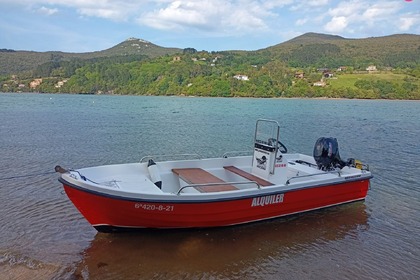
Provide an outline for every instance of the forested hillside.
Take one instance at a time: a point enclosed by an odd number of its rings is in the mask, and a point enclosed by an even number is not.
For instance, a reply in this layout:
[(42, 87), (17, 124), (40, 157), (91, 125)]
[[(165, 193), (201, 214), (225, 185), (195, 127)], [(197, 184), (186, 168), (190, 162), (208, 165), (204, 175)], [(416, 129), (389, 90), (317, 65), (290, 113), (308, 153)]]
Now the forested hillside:
[(74, 60), (78, 61), (85, 60), (94, 61), (102, 58), (106, 58), (116, 56), (145, 56), (152, 58), (168, 54), (172, 54), (182, 52), (182, 49), (161, 47), (142, 39), (130, 38), (115, 46), (105, 50), (85, 53), (69, 53), (53, 51), (47, 52), (20, 51), (4, 49), (0, 49), (0, 75), (15, 74), (27, 71), (33, 71), (39, 66), (46, 63), (56, 63)]
[(375, 37), (363, 39), (348, 39), (337, 36), (313, 33), (308, 33), (286, 42), (266, 49), (276, 58), (286, 62), (291, 66), (298, 67), (305, 67), (309, 66), (334, 68), (347, 65), (357, 69), (362, 69), (371, 64), (381, 67), (390, 67), (397, 68), (414, 67), (420, 63), (420, 36), (404, 34), (381, 37)]
[(213, 96), (234, 97), (307, 97), (420, 99), (420, 35), (397, 35), (377, 38), (359, 39), (346, 39), (341, 37), (322, 34), (308, 33), (289, 41), (263, 50), (253, 51), (198, 52), (192, 48), (182, 50), (162, 48), (154, 45), (152, 53), (151, 43), (136, 39), (130, 39), (108, 50), (108, 56), (92, 56), (88, 58), (72, 57), (61, 57), (56, 53), (50, 55), (50, 60), (37, 66), (31, 70), (10, 75), (4, 75), (0, 80), (3, 91), (67, 92), (71, 93), (161, 95)]

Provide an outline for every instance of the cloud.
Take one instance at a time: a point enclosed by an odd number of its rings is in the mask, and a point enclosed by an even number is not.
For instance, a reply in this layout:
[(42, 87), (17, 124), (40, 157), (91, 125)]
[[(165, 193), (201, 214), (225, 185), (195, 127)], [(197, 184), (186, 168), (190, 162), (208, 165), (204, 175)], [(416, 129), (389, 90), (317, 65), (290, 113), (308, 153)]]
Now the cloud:
[[(184, 1), (174, 1), (167, 6), (158, 10), (146, 13), (138, 19), (138, 22), (159, 29), (169, 29), (180, 28), (186, 25), (199, 27), (207, 25), (211, 18), (215, 13), (215, 7), (209, 2), (205, 2), (201, 6), (198, 2)], [(202, 12), (204, 5), (208, 13)]]
[(150, 1), (146, 0), (0, 0), (0, 4), (4, 3), (8, 5), (20, 6), (34, 10), (44, 14), (49, 15), (56, 13), (59, 8), (69, 8), (73, 9), (83, 16), (103, 18), (115, 21), (124, 21), (131, 18), (141, 10), (143, 6), (155, 2), (160, 2), (161, 0)]
[[(351, 1), (342, 1), (335, 7), (328, 9), (325, 16), (327, 20), (323, 27), (325, 31), (335, 33), (352, 33), (356, 30), (360, 33), (369, 33), (373, 30), (381, 30), (394, 28), (395, 22), (399, 22), (403, 5), (402, 1), (383, 1), (372, 3), (372, 1), (364, 0), (355, 0)], [(408, 17), (404, 22), (408, 28), (412, 26), (411, 24), (412, 20)]]
[(126, 18), (127, 14), (124, 12), (120, 10), (116, 10), (107, 8), (95, 8), (85, 7), (87, 8), (82, 8), (78, 10), (79, 13), (84, 16), (90, 16), (108, 19), (116, 21), (124, 21)]
[(297, 26), (301, 26), (307, 23), (308, 19), (306, 18), (302, 19), (298, 19), (295, 23)]
[(265, 1), (258, 1), (255, 3), (260, 3), (261, 6), (265, 9), (270, 10), (278, 8), (282, 8), (292, 4), (294, 3), (294, 0), (269, 0)]
[(406, 14), (401, 17), (398, 22), (398, 27), (400, 31), (407, 31), (411, 28), (415, 26), (419, 26), (420, 24), (420, 14)]
[(291, 1), (292, 6), (291, 4), (290, 10), (295, 12), (304, 11), (304, 12), (317, 10), (317, 8), (321, 8), (329, 4), (329, 0), (310, 0), (308, 1)]
[(343, 1), (339, 3), (336, 7), (328, 9), (327, 14), (333, 17), (344, 16), (350, 16), (355, 14), (359, 14), (359, 13), (367, 8), (367, 3), (365, 3), (365, 1), (356, 0), (352, 0), (354, 1)]
[(344, 31), (347, 27), (349, 23), (348, 20), (348, 18), (344, 16), (335, 16), (337, 17), (333, 17), (324, 27), (324, 29), (328, 32), (335, 33), (340, 33)]
[(259, 30), (267, 28), (266, 20), (277, 15), (272, 10), (292, 4), (295, 0), (270, 0), (266, 1), (260, 0), (178, 0), (174, 1), (170, 0), (13, 0), (0, 0), (0, 3), (11, 3), (27, 7), (31, 6), (36, 10), (44, 14), (50, 15), (57, 12), (59, 8), (72, 8), (81, 16), (102, 18), (114, 21), (127, 21), (136, 22), (142, 25), (163, 30), (167, 30), (180, 29), (184, 30), (190, 28), (201, 30), (231, 30), (234, 32), (246, 30)]
[(94, 17), (116, 22), (129, 23), (131, 27), (137, 24), (139, 29), (147, 30), (162, 31), (166, 34), (186, 32), (189, 36), (201, 33), (200, 37), (211, 36), (237, 36), (247, 35), (255, 37), (261, 37), (269, 34), (273, 37), (278, 35), (284, 38), (287, 29), (289, 34), (301, 34), (308, 31), (335, 33), (343, 36), (350, 34), (357, 34), (361, 36), (371, 36), (402, 31), (409, 32), (419, 32), (419, 14), (410, 13), (414, 7), (413, 2), (409, 3), (402, 0), (339, 0), (335, 1), (327, 0), (309, 0), (305, 1), (291, 0), (123, 0), (0, 0), (1, 7), (9, 5), (18, 6), (47, 15), (53, 15), (61, 11), (72, 11), (83, 17)]
[(199, 0), (181, 0), (168, 3), (160, 9), (148, 12), (140, 16), (137, 21), (141, 24), (159, 29), (178, 29), (183, 30), (189, 28), (199, 29), (204, 31), (229, 30), (232, 32), (258, 30), (267, 28), (264, 17), (271, 17), (270, 11), (252, 1), (239, 1), (209, 0), (205, 1)]
[(310, 7), (325, 6), (329, 4), (329, 0), (309, 0), (311, 1), (306, 1), (306, 2)]
[(382, 2), (384, 3), (370, 5), (362, 14), (362, 18), (367, 22), (370, 24), (375, 24), (376, 22), (383, 21), (387, 21), (392, 18), (400, 10), (402, 6), (399, 2)]
[(52, 15), (58, 12), (58, 9), (54, 8), (49, 8), (42, 6), (42, 7), (38, 9), (38, 12), (45, 15)]

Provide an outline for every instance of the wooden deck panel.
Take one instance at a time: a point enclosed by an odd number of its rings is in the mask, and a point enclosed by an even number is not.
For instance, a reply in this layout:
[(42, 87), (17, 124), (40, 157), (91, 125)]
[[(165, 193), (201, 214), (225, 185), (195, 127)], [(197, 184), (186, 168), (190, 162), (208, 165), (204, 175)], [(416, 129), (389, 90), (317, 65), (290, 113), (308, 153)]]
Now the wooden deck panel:
[(249, 173), (234, 166), (224, 166), (225, 169), (249, 180), (257, 182), (260, 186), (270, 186), (274, 185), (274, 184), (261, 178)]
[[(180, 169), (172, 169), (173, 172), (179, 176), (179, 178), (186, 182), (188, 184), (200, 184), (221, 183), (225, 183), (223, 180), (200, 168), (184, 168)], [(222, 184), (224, 185), (202, 186), (195, 187), (198, 191), (203, 192), (218, 192), (223, 191), (238, 190), (235, 186), (228, 184)]]

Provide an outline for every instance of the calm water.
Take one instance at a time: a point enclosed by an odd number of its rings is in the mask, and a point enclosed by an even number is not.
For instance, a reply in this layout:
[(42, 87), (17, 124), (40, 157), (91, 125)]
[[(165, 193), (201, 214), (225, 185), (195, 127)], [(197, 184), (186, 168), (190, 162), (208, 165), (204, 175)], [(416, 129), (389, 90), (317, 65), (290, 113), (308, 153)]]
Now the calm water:
[[(273, 279), (419, 279), (420, 273), (420, 102), (338, 100), (178, 98), (174, 97), (92, 96), (32, 94), (0, 94), (0, 279)], [(251, 150), (255, 121), (259, 118), (277, 119), (281, 125), (281, 138), (290, 151), (311, 154), (316, 139), (324, 135), (338, 138), (342, 158), (355, 157), (369, 164), (374, 176), (366, 201), (292, 217), (230, 228), (184, 231), (149, 231), (127, 234), (99, 234), (84, 220), (64, 194), (57, 175), (51, 173), (56, 164), (71, 168), (139, 161), (142, 156), (187, 153), (198, 153), (205, 157), (217, 157), (228, 151)]]

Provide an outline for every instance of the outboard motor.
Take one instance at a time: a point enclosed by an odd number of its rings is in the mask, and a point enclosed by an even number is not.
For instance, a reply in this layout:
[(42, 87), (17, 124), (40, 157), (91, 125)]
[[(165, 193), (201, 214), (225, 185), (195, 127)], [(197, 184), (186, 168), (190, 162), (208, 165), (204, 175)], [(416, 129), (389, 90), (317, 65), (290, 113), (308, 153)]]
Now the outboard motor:
[(335, 138), (330, 138), (320, 137), (316, 142), (314, 147), (313, 156), (319, 169), (325, 171), (343, 167), (347, 164), (340, 158), (337, 139)]

